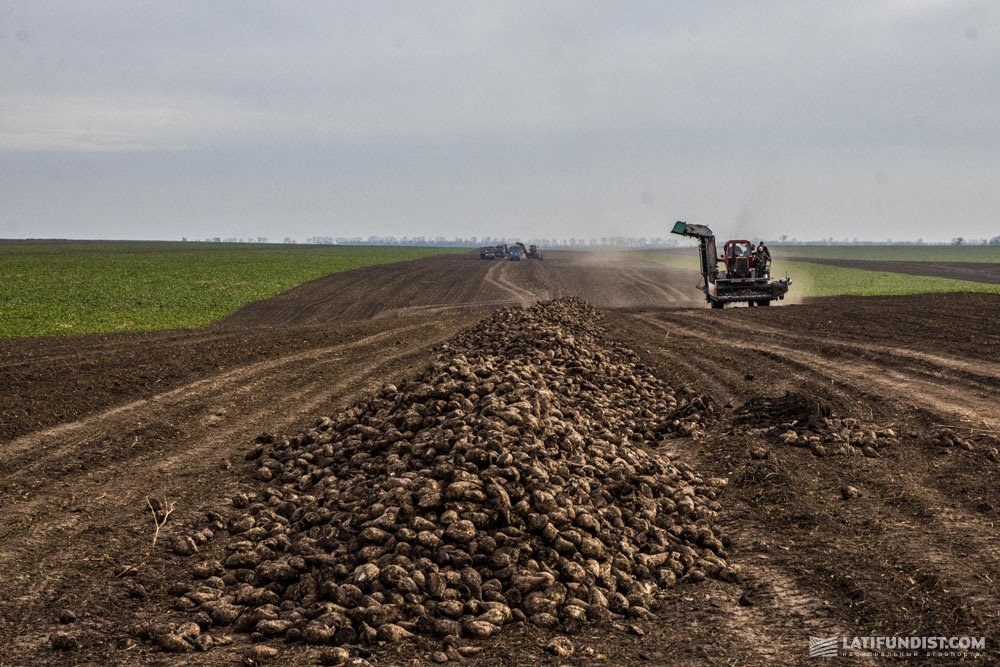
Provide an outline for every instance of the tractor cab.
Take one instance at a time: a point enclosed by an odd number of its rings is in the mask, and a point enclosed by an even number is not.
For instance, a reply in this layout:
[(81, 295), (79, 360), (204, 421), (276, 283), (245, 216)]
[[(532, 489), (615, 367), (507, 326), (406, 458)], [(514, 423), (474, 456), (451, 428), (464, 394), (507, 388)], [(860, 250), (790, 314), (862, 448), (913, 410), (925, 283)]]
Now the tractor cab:
[(718, 259), (726, 265), (727, 278), (749, 278), (753, 276), (753, 244), (747, 240), (730, 240), (725, 243), (723, 256)]

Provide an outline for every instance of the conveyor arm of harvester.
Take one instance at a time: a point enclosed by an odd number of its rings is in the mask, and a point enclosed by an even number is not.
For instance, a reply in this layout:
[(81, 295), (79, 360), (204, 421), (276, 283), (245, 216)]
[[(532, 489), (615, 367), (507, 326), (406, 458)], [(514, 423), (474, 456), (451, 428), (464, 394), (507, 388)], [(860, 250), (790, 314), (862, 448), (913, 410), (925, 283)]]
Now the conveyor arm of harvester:
[(714, 239), (714, 234), (708, 226), (704, 225), (692, 224), (681, 221), (677, 221), (672, 229), (672, 233), (701, 239), (710, 237)]
[(699, 239), (699, 250), (701, 261), (701, 272), (705, 282), (705, 288), (710, 283), (715, 283), (718, 275), (717, 264), (718, 260), (716, 244), (714, 234), (708, 226), (687, 223), (682, 221), (677, 221), (672, 229), (672, 233)]

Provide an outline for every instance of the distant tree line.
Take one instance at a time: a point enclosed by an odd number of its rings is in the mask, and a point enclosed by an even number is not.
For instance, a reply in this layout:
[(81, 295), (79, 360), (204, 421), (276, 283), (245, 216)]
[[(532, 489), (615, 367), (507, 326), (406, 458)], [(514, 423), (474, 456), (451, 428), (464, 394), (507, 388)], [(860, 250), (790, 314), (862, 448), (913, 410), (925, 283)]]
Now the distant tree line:
[(979, 245), (1000, 246), (1000, 235), (987, 240), (988, 239), (966, 239), (962, 237), (956, 237), (951, 240), (951, 245)]
[(370, 236), (366, 237), (310, 237), (306, 242), (318, 244), (353, 245), (387, 245), (453, 247), (475, 247), (514, 243), (519, 241), (529, 244), (535, 244), (543, 248), (558, 249), (618, 248), (628, 249), (677, 247), (677, 242), (673, 239), (666, 239), (659, 237), (607, 237), (586, 239), (582, 238), (559, 239), (551, 238), (527, 238), (496, 236), (447, 238), (442, 236), (432, 237), (422, 237)]
[[(268, 237), (258, 236), (245, 238), (239, 237), (228, 237), (224, 238), (218, 237), (213, 237), (204, 239), (204, 242), (224, 243), (255, 243), (266, 244), (270, 242)], [(182, 242), (187, 242), (190, 240), (186, 237), (182, 237)], [(294, 243), (294, 240), (286, 238), (285, 243), (291, 242)], [(197, 243), (197, 238), (193, 240)]]
[(966, 239), (962, 237), (955, 237), (949, 242), (928, 242), (921, 238), (911, 241), (907, 240), (903, 241), (890, 239), (883, 241), (857, 240), (857, 238), (836, 240), (832, 237), (816, 240), (800, 240), (794, 237), (790, 238), (785, 234), (776, 239), (769, 241), (769, 243), (784, 245), (833, 246), (923, 246), (946, 245), (986, 245), (995, 246), (1000, 245), (1000, 236), (989, 239)]

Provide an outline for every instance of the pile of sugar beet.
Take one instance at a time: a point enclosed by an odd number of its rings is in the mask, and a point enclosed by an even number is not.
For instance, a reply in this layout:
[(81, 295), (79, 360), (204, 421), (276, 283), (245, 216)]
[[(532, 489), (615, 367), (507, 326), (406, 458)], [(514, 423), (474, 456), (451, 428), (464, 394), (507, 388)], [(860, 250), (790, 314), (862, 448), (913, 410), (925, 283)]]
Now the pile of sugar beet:
[[(198, 624), (151, 636), (167, 650), (208, 649), (213, 633), (249, 633), (258, 643), (276, 639), (337, 646), (403, 641), (419, 635), (439, 638), (446, 646), (489, 637), (513, 621), (566, 630), (592, 619), (646, 617), (663, 589), (709, 576), (735, 582), (740, 571), (727, 563), (723, 542), (712, 528), (724, 479), (705, 479), (663, 452), (666, 439), (699, 433), (712, 412), (711, 401), (684, 389), (674, 390), (653, 376), (630, 350), (606, 340), (599, 312), (580, 299), (570, 298), (523, 307), (503, 308), (441, 347), (436, 361), (411, 381), (386, 386), (338, 416), (320, 419), (307, 433), (257, 445), (249, 455), (264, 486), (257, 493), (236, 495), (231, 516), (210, 515), (210, 528), (173, 538), (173, 549), (194, 559), (192, 580), (174, 585), (178, 608), (192, 612)], [(231, 533), (224, 556), (212, 561), (199, 553), (207, 535)]]

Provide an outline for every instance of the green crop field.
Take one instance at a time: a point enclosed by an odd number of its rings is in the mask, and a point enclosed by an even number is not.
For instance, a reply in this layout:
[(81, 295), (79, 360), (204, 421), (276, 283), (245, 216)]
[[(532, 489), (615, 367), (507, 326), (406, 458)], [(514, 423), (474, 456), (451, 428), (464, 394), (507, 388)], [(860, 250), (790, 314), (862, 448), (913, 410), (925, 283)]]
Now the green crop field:
[(793, 282), (789, 295), (805, 297), (844, 296), (883, 296), (954, 292), (1000, 293), (1000, 285), (935, 277), (837, 267), (811, 263), (807, 261), (793, 261), (776, 258), (772, 269), (776, 277), (788, 274)]
[[(795, 261), (773, 252), (775, 258), (772, 268), (774, 277), (783, 277), (786, 273), (793, 281), (788, 298), (835, 296), (883, 296), (949, 292), (1000, 293), (1000, 285), (942, 278), (838, 267), (812, 263), (805, 259)], [(698, 256), (689, 248), (685, 251), (644, 251), (639, 254), (645, 259), (657, 262), (673, 268), (685, 268), (696, 272), (700, 270)], [(862, 259), (858, 257), (844, 256), (839, 259)], [(947, 246), (938, 246), (943, 251)], [(955, 261), (940, 259), (936, 261)]]
[(157, 330), (201, 326), (231, 313), (247, 303), (274, 295), (304, 282), (328, 274), (372, 265), (403, 261), (445, 252), (469, 252), (454, 248), (346, 246), (314, 246), (157, 242), (0, 242), (0, 338), (121, 331)]

